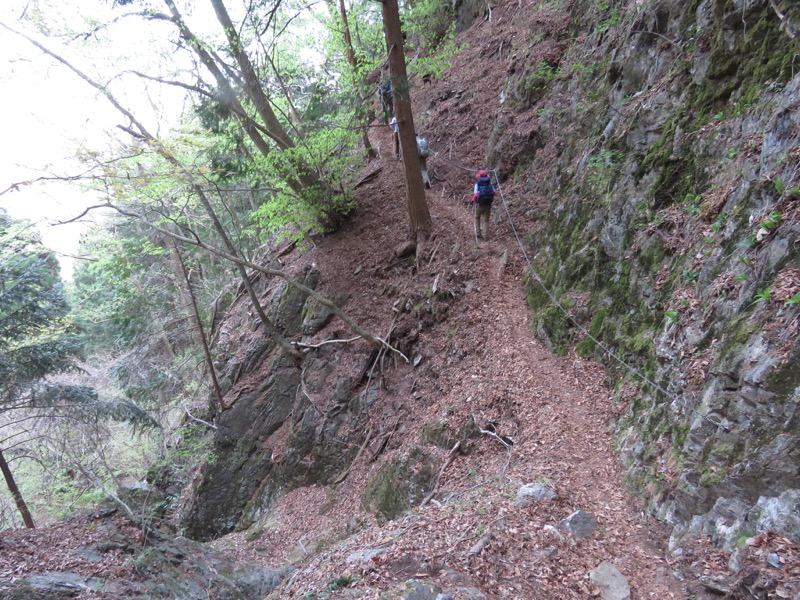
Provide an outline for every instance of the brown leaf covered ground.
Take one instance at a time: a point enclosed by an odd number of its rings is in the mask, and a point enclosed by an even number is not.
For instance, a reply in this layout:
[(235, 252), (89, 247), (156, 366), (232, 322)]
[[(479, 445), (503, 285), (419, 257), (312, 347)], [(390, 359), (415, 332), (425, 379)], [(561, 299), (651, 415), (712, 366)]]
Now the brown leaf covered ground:
[[(446, 75), (428, 85), (412, 80), (416, 128), (431, 143), (434, 186), (425, 192), (433, 220), (433, 235), (417, 259), (398, 260), (392, 250), (407, 237), (408, 220), (401, 163), (392, 157), (389, 129), (378, 123), (369, 131), (373, 143), (381, 146), (383, 156), (353, 176), (356, 181), (376, 170), (378, 178), (357, 188), (358, 205), (352, 219), (337, 233), (319, 240), (311, 251), (292, 253), (284, 259), (289, 270), (314, 262), (323, 274), (319, 291), (329, 296), (342, 289), (350, 294), (345, 310), (379, 336), (393, 330), (393, 341), (421, 360), (416, 368), (388, 355), (370, 383), (378, 392), (361, 433), (369, 432), (368, 441), (344, 481), (334, 486), (299, 488), (279, 498), (260, 537), (237, 532), (213, 543), (242, 559), (270, 566), (297, 565), (299, 569), (274, 596), (289, 599), (330, 589), (328, 597), (396, 597), (399, 584), (412, 578), (436, 584), (456, 598), (474, 597), (477, 589), (490, 598), (549, 599), (598, 597), (587, 574), (602, 561), (612, 562), (629, 581), (633, 600), (703, 597), (702, 575), (737, 578), (726, 571), (727, 557), (699, 539), (680, 560), (668, 555), (665, 527), (643, 512), (643, 506), (623, 488), (623, 473), (610, 431), (627, 406), (604, 386), (601, 366), (571, 354), (557, 358), (535, 337), (524, 295), (524, 276), (528, 266), (516, 234), (535, 231), (549, 203), (535, 191), (510, 184), (502, 175), (507, 165), (484, 165), (484, 154), (495, 117), (501, 113), (510, 118), (512, 137), (528, 141), (537, 126), (536, 108), (520, 113), (499, 103), (506, 73), (517, 66), (518, 56), (509, 53), (530, 28), (561, 30), (565, 20), (553, 14), (526, 12), (515, 2), (496, 5), (491, 21), (477, 20), (464, 36), (472, 45), (458, 56)], [(363, 508), (364, 484), (383, 464), (420, 446), (437, 457), (441, 472), (435, 498), (392, 522), (380, 523)], [(25, 547), (41, 543), (38, 553), (7, 545), (23, 533), (2, 533), (0, 574), (9, 578), (37, 570), (58, 569), (61, 551), (48, 535), (79, 542), (87, 535), (79, 520), (24, 534)], [(493, 211), (492, 240), (476, 244), (469, 205), (475, 169), (498, 166), (502, 179)], [(454, 452), (424, 442), (419, 433), (425, 424), (438, 423), (457, 429), (472, 421), (485, 432), (472, 437), (468, 453)], [(579, 508), (596, 517), (597, 529), (590, 538), (576, 541), (556, 528), (559, 522)], [(542, 482), (559, 495), (555, 501), (518, 508), (513, 502), (520, 485)], [(317, 350), (324, 356), (342, 351), (341, 368), (361, 369), (371, 349), (361, 340), (343, 350), (332, 345)], [(743, 558), (743, 572), (772, 574), (756, 550)], [(343, 323), (335, 321), (309, 342), (350, 335)], [(782, 551), (785, 579), (797, 568), (797, 548), (787, 544)], [(381, 548), (384, 552), (367, 560), (347, 560), (355, 551)], [(326, 411), (326, 393), (309, 388), (308, 393), (320, 410)], [(556, 43), (541, 44), (542, 59), (564, 50)], [(282, 430), (272, 440), (279, 461)], [(772, 538), (753, 544), (755, 549), (776, 541)], [(337, 578), (343, 589), (331, 590)]]

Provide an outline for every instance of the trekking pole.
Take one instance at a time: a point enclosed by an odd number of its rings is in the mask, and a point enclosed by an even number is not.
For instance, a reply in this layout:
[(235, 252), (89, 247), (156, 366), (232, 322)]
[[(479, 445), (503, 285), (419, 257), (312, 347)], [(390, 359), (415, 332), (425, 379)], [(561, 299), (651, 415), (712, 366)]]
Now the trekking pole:
[(474, 202), (472, 203), (473, 211), (473, 216), (472, 221), (473, 219), (474, 238), (477, 245), (478, 242), (477, 227), (475, 219), (476, 209), (476, 203)]

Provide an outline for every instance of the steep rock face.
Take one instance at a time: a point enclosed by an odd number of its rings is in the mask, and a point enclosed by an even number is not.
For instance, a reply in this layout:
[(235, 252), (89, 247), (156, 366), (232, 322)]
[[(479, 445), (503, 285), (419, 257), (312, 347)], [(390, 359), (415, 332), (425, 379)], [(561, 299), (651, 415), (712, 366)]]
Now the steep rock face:
[[(256, 322), (256, 334), (242, 353), (236, 354), (236, 342), (230, 344), (228, 359), (218, 364), (230, 393), (225, 398), (233, 405), (219, 417), (211, 459), (206, 463), (182, 520), (188, 534), (194, 539), (207, 540), (250, 524), (268, 507), (271, 499), (297, 486), (317, 482), (322, 483), (341, 472), (348, 454), (339, 452), (338, 429), (349, 418), (357, 421), (367, 402), (354, 391), (359, 382), (345, 369), (337, 369), (337, 355), (331, 351), (321, 351), (299, 363), (277, 350), (274, 342), (264, 334), (258, 334), (260, 323)], [(284, 282), (271, 289), (270, 318), (288, 338), (297, 337), (301, 331), (313, 333), (323, 325), (329, 315), (319, 309), (316, 302)], [(312, 401), (312, 397), (324, 390), (334, 406), (323, 413)], [(302, 282), (313, 290), (321, 274), (312, 268), (303, 273)], [(336, 295), (342, 304), (347, 295)]]
[(800, 289), (800, 110), (799, 47), (787, 31), (793, 24), (780, 3), (707, 0), (690, 3), (662, 0), (655, 2), (574, 2), (569, 23), (553, 19), (548, 5), (539, 6), (548, 30), (534, 33), (526, 50), (519, 50), (505, 89), (509, 112), (538, 111), (525, 153), (512, 153), (501, 114), (487, 152), (503, 178), (527, 180), (526, 187), (551, 201), (546, 230), (533, 248), (533, 264), (544, 285), (561, 303), (557, 307), (534, 276), (526, 285), (538, 330), (557, 353), (576, 343), (579, 352), (605, 360), (619, 383), (620, 402), (629, 402), (618, 427), (618, 439), (632, 489), (646, 492), (652, 510), (675, 527), (676, 541), (686, 531), (704, 531), (729, 548), (757, 529), (772, 528), (800, 540), (793, 513), (800, 481), (796, 408), (800, 395), (800, 346), (797, 334), (800, 307), (792, 300)]
[[(206, 541), (236, 530), (257, 529), (270, 519), (270, 507), (276, 499), (298, 487), (328, 485), (345, 478), (351, 461), (370, 435), (364, 426), (369, 408), (378, 397), (378, 386), (369, 379), (379, 352), (362, 340), (347, 347), (346, 352), (335, 344), (320, 345), (308, 350), (300, 362), (286, 355), (263, 332), (244, 302), (235, 307), (226, 326), (227, 336), (216, 349), (222, 357), (217, 366), (223, 377), (227, 409), (219, 416), (210, 459), (204, 464), (181, 517), (182, 525), (189, 538)], [(408, 462), (381, 472), (363, 501), (377, 514), (391, 518), (398, 515), (385, 507), (398, 506), (400, 511), (420, 502), (433, 486), (431, 458), (420, 450)], [(273, 282), (271, 287), (263, 291), (271, 320), (290, 340), (305, 341), (322, 330), (331, 319), (332, 311), (284, 282)], [(409, 323), (418, 321), (409, 315), (414, 305), (409, 298), (393, 336), (393, 343), (408, 352), (423, 325), (412, 331)], [(305, 266), (299, 279), (308, 287), (315, 288), (322, 275), (315, 267)], [(335, 303), (345, 307), (348, 293), (341, 291), (330, 294)], [(384, 433), (387, 442), (391, 431)]]

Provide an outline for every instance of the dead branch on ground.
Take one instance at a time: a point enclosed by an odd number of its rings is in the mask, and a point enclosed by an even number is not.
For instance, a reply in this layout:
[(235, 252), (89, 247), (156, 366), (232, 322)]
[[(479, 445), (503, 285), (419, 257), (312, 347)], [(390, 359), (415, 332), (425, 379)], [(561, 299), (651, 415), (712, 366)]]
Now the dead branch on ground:
[(468, 558), (480, 554), (486, 546), (492, 540), (494, 536), (491, 531), (486, 531), (480, 538), (477, 543), (472, 546), (465, 556)]
[(356, 464), (361, 455), (366, 447), (368, 446), (370, 441), (371, 441), (373, 429), (370, 428), (364, 441), (360, 447), (356, 455), (348, 467), (342, 475), (331, 483), (334, 485), (341, 483), (346, 479), (350, 472), (354, 464)]
[(461, 441), (458, 441), (451, 450), (446, 460), (443, 464), (437, 476), (436, 482), (432, 490), (422, 501), (419, 506), (423, 507), (432, 500), (440, 487), (442, 477), (445, 471), (454, 460), (458, 454), (461, 448)]
[(317, 349), (327, 344), (340, 343), (350, 343), (357, 340), (362, 338), (359, 335), (354, 337), (345, 339), (337, 339), (325, 340), (317, 344), (310, 344), (296, 341), (290, 342), (298, 347), (312, 349)]

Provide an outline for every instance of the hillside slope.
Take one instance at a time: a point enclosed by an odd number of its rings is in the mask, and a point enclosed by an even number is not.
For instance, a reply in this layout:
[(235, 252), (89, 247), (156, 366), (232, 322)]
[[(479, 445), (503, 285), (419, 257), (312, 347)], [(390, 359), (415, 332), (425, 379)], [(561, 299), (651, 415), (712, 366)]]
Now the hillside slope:
[[(680, 2), (498, 3), (473, 22), (474, 6), (463, 4), (464, 47), (445, 74), (428, 85), (412, 80), (416, 127), (431, 142), (434, 187), (426, 193), (434, 223), (433, 237), (422, 256), (398, 259), (393, 251), (407, 236), (402, 166), (391, 156), (389, 128), (375, 122), (370, 134), (383, 156), (353, 175), (359, 205), (345, 227), (275, 260), (400, 351), (377, 353), (313, 301), (275, 281), (258, 281), (266, 306), (288, 336), (309, 350), (301, 365), (282, 358), (241, 299), (231, 310), (216, 346), (228, 410), (217, 421), (213, 459), (198, 474), (179, 514), (181, 531), (245, 561), (273, 570), (296, 566), (271, 597), (436, 598), (439, 591), (455, 598), (585, 598), (607, 594), (590, 572), (604, 562), (613, 563), (630, 585), (632, 598), (701, 598), (710, 590), (729, 597), (796, 597), (798, 568), (796, 515), (798, 306), (788, 302), (800, 289), (798, 257), (798, 88), (792, 32), (797, 15), (781, 2)], [(468, 201), (478, 168), (494, 168), (499, 181), (490, 242), (476, 243)], [(580, 510), (594, 526), (575, 536), (562, 521)], [(538, 500), (517, 495), (525, 484), (538, 484), (556, 495)]]
[[(381, 336), (392, 330), (392, 339), (418, 367), (388, 355), (370, 384), (356, 385), (340, 407), (333, 382), (317, 383), (317, 368), (310, 367), (293, 406), (294, 418), (262, 442), (276, 466), (266, 480), (286, 488), (256, 495), (255, 509), (245, 508), (247, 532), (226, 537), (214, 546), (228, 548), (232, 542), (265, 549), (267, 563), (306, 559), (333, 545), (295, 578), (283, 594), (296, 598), (342, 577), (365, 577), (354, 589), (387, 590), (413, 576), (437, 584), (459, 597), (458, 588), (473, 588), (494, 597), (585, 597), (589, 592), (588, 572), (604, 560), (614, 563), (641, 592), (664, 598), (688, 595), (671, 575), (664, 556), (666, 537), (660, 525), (645, 516), (622, 487), (622, 473), (608, 425), (619, 408), (603, 384), (600, 368), (575, 356), (556, 358), (534, 337), (521, 285), (525, 265), (503, 221), (503, 203), (498, 199), (494, 240), (476, 246), (469, 207), (439, 184), (427, 192), (436, 231), (427, 256), (398, 261), (391, 251), (405, 238), (402, 168), (392, 157), (372, 166), (381, 169), (379, 180), (361, 188), (358, 213), (348, 225), (307, 254), (289, 257), (293, 269), (312, 261), (321, 274), (318, 290), (331, 297), (347, 289), (346, 310)], [(347, 468), (311, 449), (303, 466), (318, 479), (284, 493), (299, 472), (273, 474), (297, 449), (297, 429), (312, 420), (329, 447), (337, 443), (354, 460), (345, 481), (337, 483)], [(350, 381), (360, 382), (371, 350), (360, 340), (346, 347), (324, 346), (315, 351), (315, 361), (336, 361), (336, 377), (351, 371)], [(577, 543), (554, 527), (579, 508), (597, 520), (597, 532)], [(552, 502), (519, 506), (513, 504), (520, 486), (540, 481), (559, 496)], [(340, 324), (333, 322), (305, 344), (347, 337)], [(380, 526), (376, 525), (419, 503), (436, 489), (436, 495), (426, 508)], [(465, 170), (452, 178), (469, 198), (474, 174)], [(478, 556), (469, 556), (470, 549), (489, 532), (493, 539)], [(381, 549), (374, 559), (363, 561), (350, 557), (354, 552)], [(339, 409), (351, 411), (334, 435), (332, 423)], [(440, 177), (446, 172), (438, 154), (430, 163)], [(387, 129), (376, 134), (384, 147), (390, 141)], [(362, 411), (352, 408), (362, 397), (369, 406)], [(219, 471), (229, 468), (225, 455), (221, 455)]]
[[(385, 315), (377, 330), (390, 330), (391, 307), (411, 306), (394, 331), (424, 358), (416, 372), (384, 372), (383, 389), (393, 401), (379, 428), (399, 457), (381, 469), (390, 455), (358, 467), (380, 441), (370, 437), (377, 411), (370, 405), (366, 425), (345, 441), (368, 490), (326, 492), (325, 509), (335, 516), (357, 497), (374, 513), (369, 497), (376, 479), (413, 482), (388, 491), (387, 503), (408, 508), (421, 500), (455, 440), (469, 439), (470, 422), (484, 429), (488, 423), (518, 441), (511, 452), (525, 455), (520, 440), (538, 440), (546, 430), (557, 436), (541, 462), (563, 478), (595, 457), (602, 451), (584, 445), (592, 434), (613, 432), (627, 467), (625, 484), (671, 527), (673, 557), (691, 553), (689, 540), (708, 535), (739, 561), (745, 538), (770, 529), (797, 539), (794, 500), (799, 306), (789, 301), (798, 294), (798, 78), (794, 75), (796, 14), (782, 4), (703, 1), (686, 8), (675, 2), (627, 3), (574, 2), (565, 6), (500, 4), (463, 32), (468, 45), (443, 78), (414, 88), (417, 129), (427, 136), (437, 153), (429, 162), (439, 184), (427, 195), (437, 224), (432, 253), (405, 265), (389, 252), (403, 237), (401, 183), (386, 164), (377, 182), (360, 196), (368, 220), (352, 223), (359, 244), (375, 243), (374, 250), (341, 252), (322, 276), (336, 279), (344, 255), (358, 255), (346, 265), (356, 275), (327, 290), (352, 290), (369, 276), (373, 285), (359, 297), (371, 310), (362, 319)], [(531, 342), (516, 277), (524, 279), (535, 331), (555, 352), (571, 354), (571, 347), (606, 364), (617, 391), (602, 402), (581, 370), (584, 393), (569, 391), (562, 361), (549, 368), (524, 351)], [(495, 167), (508, 218), (499, 204), (495, 209), (496, 240), (473, 252), (471, 224), (464, 206), (476, 168)], [(462, 545), (481, 536), (493, 521), (474, 517), (472, 533), (447, 533), (448, 518), (441, 517), (435, 527)], [(546, 593), (581, 596), (575, 575), (609, 551), (605, 547)], [(514, 472), (502, 471), (514, 485), (553, 477), (535, 470)], [(512, 595), (516, 557), (493, 572)], [(519, 548), (518, 539), (495, 539), (493, 564), (502, 564), (502, 548)], [(506, 526), (510, 519), (495, 501), (480, 508)], [(449, 433), (431, 464), (431, 430)], [(639, 563), (634, 569), (650, 586), (667, 585)], [(548, 422), (545, 398), (565, 398)], [(558, 493), (578, 509), (578, 488)], [(531, 595), (546, 575), (519, 583)], [(504, 448), (484, 432), (479, 447)], [(442, 476), (458, 482), (457, 458)], [(545, 286), (529, 275), (526, 252)], [(412, 410), (416, 428), (395, 415)], [(752, 568), (769, 579), (763, 557)], [(377, 224), (387, 217), (395, 224), (383, 233)], [(606, 459), (616, 465), (613, 444), (608, 441)], [(334, 539), (359, 527), (329, 530)], [(517, 522), (508, 531), (531, 535)], [(527, 381), (554, 384), (554, 388), (536, 388)], [(591, 416), (576, 407), (605, 411)], [(561, 574), (568, 559), (554, 561)], [(349, 311), (362, 305), (351, 297)], [(479, 586), (494, 580), (481, 574)], [(424, 404), (409, 408), (410, 397)]]

